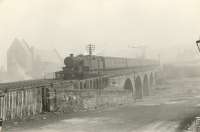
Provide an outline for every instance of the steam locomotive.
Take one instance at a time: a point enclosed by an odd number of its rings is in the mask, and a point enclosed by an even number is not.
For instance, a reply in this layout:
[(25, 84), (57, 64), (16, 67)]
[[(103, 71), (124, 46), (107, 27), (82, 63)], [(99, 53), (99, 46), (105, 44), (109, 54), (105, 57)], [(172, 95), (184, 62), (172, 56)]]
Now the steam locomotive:
[(111, 57), (107, 57), (91, 55), (79, 55), (74, 57), (73, 53), (72, 55), (71, 53), (70, 56), (65, 58), (64, 61), (65, 66), (62, 71), (56, 72), (56, 78), (68, 80), (78, 79), (82, 79), (102, 75), (109, 71), (120, 70), (134, 68), (149, 66), (153, 66), (158, 65), (158, 62), (154, 60), (137, 58), (133, 59), (129, 58)]

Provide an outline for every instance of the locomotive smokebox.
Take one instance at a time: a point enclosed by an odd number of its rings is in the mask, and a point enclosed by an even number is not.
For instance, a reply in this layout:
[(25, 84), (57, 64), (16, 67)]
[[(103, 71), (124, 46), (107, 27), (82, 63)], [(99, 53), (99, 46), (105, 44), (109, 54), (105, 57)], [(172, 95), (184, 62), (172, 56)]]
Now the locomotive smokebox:
[(74, 61), (74, 54), (70, 54), (68, 58), (67, 56), (64, 60), (64, 64), (67, 66), (72, 66)]

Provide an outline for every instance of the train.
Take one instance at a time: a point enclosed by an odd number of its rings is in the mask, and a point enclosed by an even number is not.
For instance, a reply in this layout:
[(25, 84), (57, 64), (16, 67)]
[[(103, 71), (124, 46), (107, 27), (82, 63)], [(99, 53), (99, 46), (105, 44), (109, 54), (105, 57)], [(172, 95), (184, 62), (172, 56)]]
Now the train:
[(149, 59), (135, 58), (130, 58), (114, 57), (110, 57), (91, 55), (79, 55), (75, 56), (72, 54), (71, 54), (63, 60), (65, 65), (62, 71), (58, 71), (55, 75), (57, 79), (72, 80), (77, 79), (81, 79), (93, 77), (106, 74), (109, 71), (121, 70), (128, 69), (138, 68), (142, 67), (153, 66), (158, 65), (158, 61)]

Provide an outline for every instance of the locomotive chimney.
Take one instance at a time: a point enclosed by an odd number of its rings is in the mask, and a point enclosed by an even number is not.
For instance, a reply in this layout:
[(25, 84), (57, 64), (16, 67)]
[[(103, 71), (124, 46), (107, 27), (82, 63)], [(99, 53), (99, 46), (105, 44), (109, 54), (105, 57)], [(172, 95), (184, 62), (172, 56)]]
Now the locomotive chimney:
[(70, 53), (70, 57), (73, 57), (75, 55), (71, 54)]

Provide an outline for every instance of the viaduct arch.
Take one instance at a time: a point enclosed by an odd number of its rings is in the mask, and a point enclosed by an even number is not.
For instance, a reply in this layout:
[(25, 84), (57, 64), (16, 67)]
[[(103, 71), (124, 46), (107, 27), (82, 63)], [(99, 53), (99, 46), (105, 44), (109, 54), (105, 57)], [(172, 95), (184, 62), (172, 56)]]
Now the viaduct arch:
[(103, 88), (101, 89), (108, 88), (112, 88), (109, 90), (127, 90), (131, 92), (135, 99), (142, 99), (144, 95), (145, 96), (149, 96), (150, 94), (156, 79), (155, 78), (155, 71), (146, 71), (144, 72), (134, 72), (126, 74), (123, 74), (116, 76), (109, 77), (109, 76), (104, 77), (92, 78), (84, 80), (81, 80), (79, 84), (80, 84), (79, 87), (81, 89), (88, 89), (88, 88), (92, 89), (96, 89)]
[(148, 96), (149, 94), (149, 84), (147, 75), (145, 75), (143, 81), (143, 94), (144, 96)]
[(135, 78), (135, 98), (138, 99), (142, 99), (142, 95), (143, 97), (142, 92), (142, 82), (140, 76), (137, 76), (136, 80)]
[(153, 86), (155, 82), (155, 80), (154, 71), (149, 71), (151, 72), (138, 73), (133, 76), (134, 75), (129, 75), (123, 78), (124, 77), (121, 77), (123, 81), (123, 88), (126, 90), (132, 90), (134, 97), (134, 98), (138, 99), (142, 99), (144, 95), (145, 96), (149, 96), (153, 87)]
[(150, 75), (150, 83), (149, 84), (151, 89), (153, 86), (153, 81), (154, 83), (153, 74), (152, 72)]
[(132, 91), (134, 89), (132, 83), (132, 82), (129, 77), (128, 80), (127, 78), (124, 85), (124, 89), (127, 90), (131, 90)]

